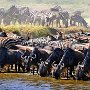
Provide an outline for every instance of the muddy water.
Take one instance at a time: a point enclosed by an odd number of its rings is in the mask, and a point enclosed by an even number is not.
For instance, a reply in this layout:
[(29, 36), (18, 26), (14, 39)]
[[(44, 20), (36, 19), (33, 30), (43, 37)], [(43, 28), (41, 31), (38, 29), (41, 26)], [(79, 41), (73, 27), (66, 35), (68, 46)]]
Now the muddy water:
[(88, 81), (83, 81), (69, 80), (55, 80), (54, 78), (48, 77), (42, 78), (38, 76), (31, 76), (27, 77), (25, 74), (23, 77), (17, 76), (17, 78), (9, 78), (11, 77), (10, 75), (8, 79), (2, 78), (0, 78), (0, 90), (90, 90), (90, 82)]

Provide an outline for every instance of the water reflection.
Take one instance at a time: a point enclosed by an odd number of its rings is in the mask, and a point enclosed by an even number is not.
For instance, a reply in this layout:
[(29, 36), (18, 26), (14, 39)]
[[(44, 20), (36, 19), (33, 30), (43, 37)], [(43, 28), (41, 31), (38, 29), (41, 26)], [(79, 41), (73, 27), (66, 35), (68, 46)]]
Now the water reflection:
[(90, 82), (85, 82), (79, 81), (81, 82), (76, 81), (66, 80), (57, 80), (45, 78), (45, 81), (44, 78), (42, 79), (35, 80), (35, 78), (31, 78), (31, 80), (25, 80), (21, 78), (22, 79), (9, 80), (1, 79), (0, 82), (0, 90), (90, 90)]

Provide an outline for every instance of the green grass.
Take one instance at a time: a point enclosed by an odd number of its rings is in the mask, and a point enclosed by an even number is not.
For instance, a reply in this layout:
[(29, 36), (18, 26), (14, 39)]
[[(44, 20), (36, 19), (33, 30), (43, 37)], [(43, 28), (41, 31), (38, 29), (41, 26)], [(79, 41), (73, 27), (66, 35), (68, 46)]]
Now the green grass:
[(1, 25), (0, 28), (4, 28), (2, 29), (6, 32), (16, 32), (21, 35), (25, 37), (28, 37), (26, 36), (31, 37), (32, 34), (33, 37), (37, 37), (46, 36), (51, 33), (52, 34), (56, 33), (57, 30), (52, 28), (40, 26), (35, 26), (31, 25), (33, 26), (29, 25), (11, 25), (5, 26)]
[(24, 36), (25, 37), (30, 37), (31, 39), (31, 34), (35, 39), (36, 37), (47, 36), (48, 34), (52, 34), (52, 35), (56, 34), (57, 30), (59, 33), (61, 31), (65, 33), (72, 33), (80, 31), (81, 29), (85, 31), (90, 32), (90, 28), (88, 29), (86, 29), (82, 27), (75, 27), (61, 28), (54, 28), (56, 29), (47, 27), (40, 26), (26, 25), (20, 25), (16, 24), (18, 25), (10, 25), (6, 26), (2, 25), (0, 27), (1, 28), (6, 32), (16, 32), (20, 35)]

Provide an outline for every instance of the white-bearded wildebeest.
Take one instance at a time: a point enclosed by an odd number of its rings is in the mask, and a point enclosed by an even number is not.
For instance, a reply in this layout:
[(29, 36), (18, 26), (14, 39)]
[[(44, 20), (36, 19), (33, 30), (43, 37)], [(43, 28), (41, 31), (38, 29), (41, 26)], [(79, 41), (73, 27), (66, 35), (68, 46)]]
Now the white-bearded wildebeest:
[[(30, 70), (31, 65), (33, 65), (37, 66), (37, 70), (39, 68), (39, 64), (41, 61), (45, 61), (48, 57), (49, 55), (46, 51), (42, 50), (39, 50), (39, 49), (35, 47), (35, 49), (34, 47), (32, 51), (26, 51), (26, 54), (25, 52), (26, 56), (29, 56), (27, 63), (27, 67), (26, 68), (29, 73)], [(38, 74), (38, 71), (37, 72)], [(34, 72), (33, 73), (34, 75)], [(24, 55), (24, 56), (25, 56), (25, 55)]]
[(87, 23), (83, 17), (78, 15), (73, 15), (75, 16), (71, 16), (70, 21), (70, 25), (73, 26), (71, 25), (76, 25), (76, 23), (78, 23), (78, 27), (80, 23), (81, 26), (84, 26), (85, 28), (89, 28), (88, 27)]
[(21, 53), (18, 49), (17, 51), (15, 50), (11, 50), (4, 47), (0, 47), (0, 64), (1, 68), (4, 68), (5, 65), (7, 65), (7, 68), (5, 68), (7, 72), (9, 68), (9, 65), (11, 65), (15, 64), (15, 68), (17, 73), (17, 64), (19, 68), (18, 67), (18, 71), (20, 71), (20, 66), (22, 69), (24, 73), (25, 69), (23, 65), (22, 64), (22, 58), (21, 60), (22, 51)]
[(48, 73), (50, 76), (51, 70), (49, 70), (53, 67), (52, 66), (53, 63), (58, 64), (60, 61), (64, 53), (64, 51), (63, 50), (59, 48), (55, 48), (55, 49), (51, 54), (46, 61), (41, 63), (39, 67), (39, 72), (41, 77), (42, 75), (42, 77), (47, 75)]
[(81, 65), (78, 65), (77, 78), (79, 80), (90, 80), (90, 77), (85, 74), (89, 73), (90, 69), (90, 46), (89, 49), (88, 48), (87, 53)]
[(74, 70), (74, 66), (77, 66), (79, 62), (82, 62), (84, 58), (84, 54), (78, 51), (74, 51), (74, 50), (68, 47), (68, 48), (65, 49), (64, 54), (60, 62), (57, 66), (55, 70), (54, 75), (56, 79), (60, 78), (60, 76), (62, 72), (64, 69), (64, 68), (69, 67), (70, 67), (70, 73), (69, 71), (70, 77), (73, 77), (74, 80), (75, 78), (72, 74), (72, 73)]

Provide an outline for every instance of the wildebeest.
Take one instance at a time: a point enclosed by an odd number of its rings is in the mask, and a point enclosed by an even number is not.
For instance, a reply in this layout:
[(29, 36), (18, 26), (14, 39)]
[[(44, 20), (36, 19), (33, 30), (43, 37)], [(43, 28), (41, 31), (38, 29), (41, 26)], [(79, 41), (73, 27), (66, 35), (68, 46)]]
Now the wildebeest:
[(30, 55), (31, 57), (30, 53), (31, 55), (31, 50), (30, 49), (26, 49), (23, 55), (22, 54), (22, 59), (25, 61), (23, 61), (25, 65), (27, 72), (31, 71), (30, 70), (29, 64), (30, 62)]
[(40, 50), (37, 48), (35, 46), (31, 52), (30, 51), (26, 51), (25, 55), (26, 53), (27, 55), (25, 56), (29, 56), (27, 63), (27, 67), (26, 67), (29, 73), (31, 65), (33, 65), (37, 66), (37, 70), (39, 67), (39, 63), (42, 61), (44, 61), (48, 58), (49, 54), (47, 52), (43, 50)]
[(64, 54), (60, 62), (57, 66), (55, 70), (54, 75), (56, 79), (60, 78), (60, 75), (64, 68), (66, 67), (70, 67), (70, 72), (69, 73), (71, 77), (73, 77), (74, 80), (76, 78), (72, 75), (72, 71), (74, 71), (74, 66), (77, 66), (79, 62), (82, 62), (84, 58), (84, 54), (78, 51), (74, 51), (74, 50), (68, 47), (67, 47), (64, 52)]
[(79, 80), (89, 80), (90, 78), (85, 74), (89, 73), (90, 67), (90, 48), (89, 48), (85, 57), (84, 62), (83, 60), (82, 65), (78, 65), (77, 78)]
[[(55, 48), (55, 49), (44, 63), (42, 62), (40, 65), (39, 72), (41, 77), (42, 76), (46, 76), (48, 72), (49, 75), (51, 70), (49, 69), (51, 68), (53, 63), (58, 64), (60, 61), (63, 55), (64, 51), (63, 50), (59, 48)], [(46, 71), (47, 71), (47, 72), (46, 73)]]
[(71, 16), (70, 23), (71, 27), (72, 25), (76, 25), (76, 22), (78, 22), (78, 27), (80, 23), (82, 27), (83, 26), (86, 28), (88, 28), (88, 24), (83, 17), (78, 15), (73, 15), (75, 16)]
[(11, 65), (16, 64), (16, 67), (15, 68), (17, 72), (17, 64), (19, 66), (18, 71), (20, 71), (20, 66), (22, 69), (24, 73), (24, 70), (25, 72), (24, 67), (22, 64), (22, 59), (21, 58), (22, 52), (14, 50), (11, 50), (4, 47), (0, 47), (0, 65), (2, 69), (7, 63), (8, 65), (8, 67), (6, 71), (8, 70), (10, 64)]

